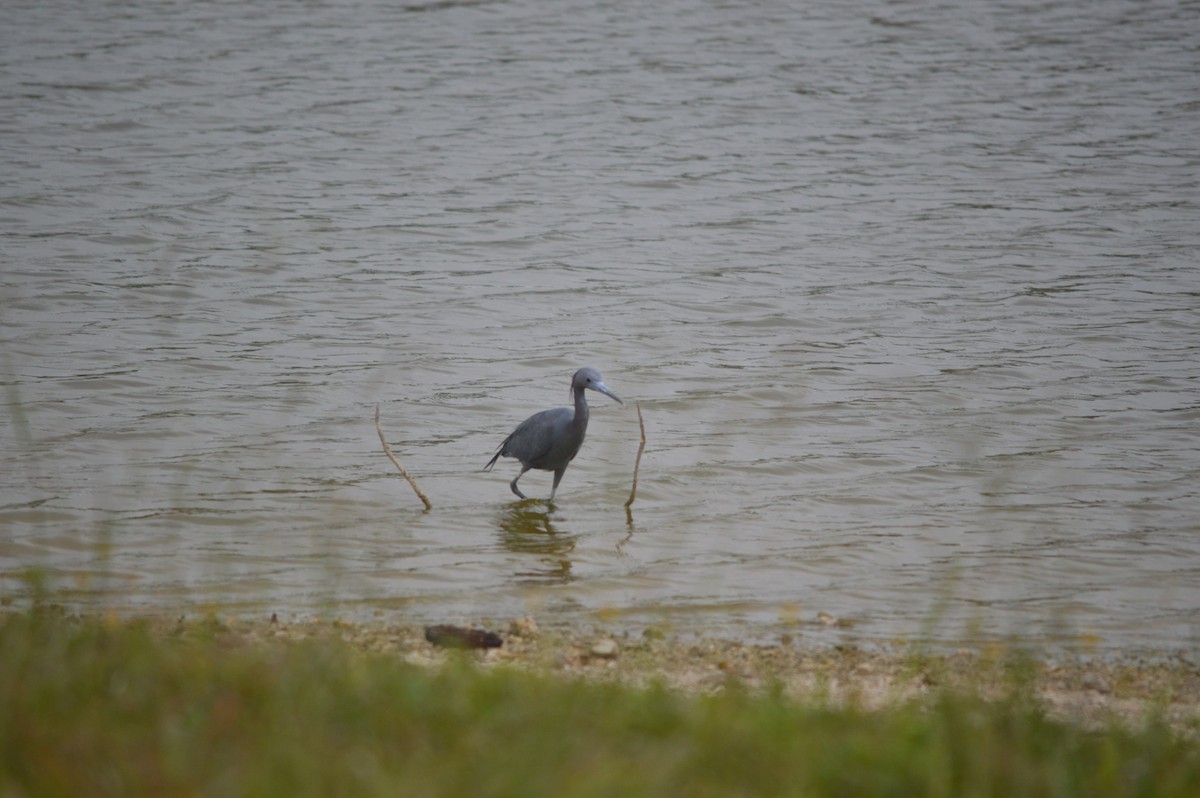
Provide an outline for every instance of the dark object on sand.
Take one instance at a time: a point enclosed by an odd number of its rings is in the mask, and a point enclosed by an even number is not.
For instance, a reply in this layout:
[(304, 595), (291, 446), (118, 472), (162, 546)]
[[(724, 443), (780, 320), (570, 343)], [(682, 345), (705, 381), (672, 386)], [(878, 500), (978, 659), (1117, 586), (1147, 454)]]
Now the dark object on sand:
[(496, 634), (482, 630), (469, 629), (450, 625), (433, 625), (425, 628), (425, 636), (426, 640), (436, 646), (455, 648), (470, 648), (479, 649), (496, 648), (502, 646), (502, 639)]

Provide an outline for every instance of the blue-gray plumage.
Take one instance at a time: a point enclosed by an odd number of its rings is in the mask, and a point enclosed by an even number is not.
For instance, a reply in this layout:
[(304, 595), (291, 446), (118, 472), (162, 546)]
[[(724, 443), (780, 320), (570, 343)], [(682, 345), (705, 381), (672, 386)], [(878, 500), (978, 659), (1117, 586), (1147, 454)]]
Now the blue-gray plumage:
[(575, 408), (560, 407), (536, 413), (521, 423), (503, 442), (484, 470), (490, 470), (501, 456), (515, 458), (521, 462), (522, 470), (510, 484), (511, 491), (521, 498), (527, 498), (517, 487), (518, 480), (530, 469), (553, 471), (554, 477), (550, 500), (552, 502), (559, 483), (567, 467), (580, 449), (585, 437), (588, 422), (589, 410), (584, 394), (585, 389), (596, 390), (623, 404), (622, 400), (604, 384), (599, 373), (592, 368), (582, 368), (573, 375), (571, 387)]

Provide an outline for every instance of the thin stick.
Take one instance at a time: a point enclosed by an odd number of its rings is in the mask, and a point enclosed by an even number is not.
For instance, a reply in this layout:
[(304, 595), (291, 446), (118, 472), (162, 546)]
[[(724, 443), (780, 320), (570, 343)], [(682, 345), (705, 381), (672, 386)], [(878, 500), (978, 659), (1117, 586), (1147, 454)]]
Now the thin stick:
[(633, 483), (630, 496), (624, 506), (630, 508), (636, 497), (638, 474), (640, 466), (640, 462), (646, 443), (644, 423), (640, 406), (640, 401), (636, 401), (636, 405), (639, 419), (639, 425), (641, 434), (639, 447), (635, 461), (635, 467), (633, 475)]
[(425, 505), (426, 510), (432, 509), (432, 505), (430, 501), (427, 497), (421, 490), (413, 478), (395, 456), (388, 445), (383, 432), (380, 421), (380, 406), (377, 402), (375, 412), (375, 424), (384, 452), (407, 481), (417, 495)]

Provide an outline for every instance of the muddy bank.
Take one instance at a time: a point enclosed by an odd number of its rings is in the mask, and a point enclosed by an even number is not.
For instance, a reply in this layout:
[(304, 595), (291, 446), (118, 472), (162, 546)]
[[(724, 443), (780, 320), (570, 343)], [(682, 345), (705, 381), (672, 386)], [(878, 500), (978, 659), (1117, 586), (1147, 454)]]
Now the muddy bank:
[(997, 643), (980, 649), (930, 653), (902, 647), (813, 646), (786, 639), (775, 645), (752, 645), (734, 640), (678, 638), (651, 628), (639, 634), (612, 635), (601, 629), (541, 629), (534, 618), (513, 619), (506, 627), (488, 626), (503, 642), (497, 647), (462, 652), (428, 642), (425, 627), (382, 623), (361, 623), (315, 618), (293, 619), (222, 616), (188, 616), (124, 619), (113, 615), (106, 621), (148, 623), (155, 632), (169, 637), (213, 639), (223, 645), (283, 645), (299, 641), (331, 641), (427, 667), (440, 665), (450, 657), (469, 657), (484, 667), (514, 666), (550, 675), (620, 682), (634, 687), (660, 683), (675, 689), (700, 693), (731, 689), (773, 689), (800, 701), (815, 701), (873, 709), (929, 696), (941, 689), (971, 690), (996, 699), (1019, 689), (1037, 698), (1052, 715), (1088, 726), (1114, 720), (1136, 725), (1155, 715), (1188, 734), (1200, 732), (1200, 672), (1194, 660), (1177, 652), (1123, 654), (1029, 656)]

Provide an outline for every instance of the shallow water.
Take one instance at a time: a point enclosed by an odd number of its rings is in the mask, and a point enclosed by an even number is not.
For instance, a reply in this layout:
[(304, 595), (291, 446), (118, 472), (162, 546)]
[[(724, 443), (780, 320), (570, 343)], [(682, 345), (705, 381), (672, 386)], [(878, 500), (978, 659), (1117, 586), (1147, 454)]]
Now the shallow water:
[[(243, 4), (210, 2), (66, 4), (55, 0), (14, 8), (0, 35), (0, 229), (3, 233), (0, 299), (0, 594), (22, 602), (34, 567), (59, 600), (74, 606), (333, 613), (451, 621), (521, 615), (759, 636), (1085, 636), (1105, 646), (1196, 645), (1200, 602), (1200, 246), (1198, 24), (1190, 5), (1164, 2), (970, 3), (657, 4), (496, 2)], [(512, 501), (513, 461), (480, 471), (502, 438), (531, 411), (567, 402), (570, 373), (581, 364), (597, 367), (627, 406), (594, 394), (588, 442), (562, 482), (556, 507)], [(426, 514), (381, 452), (371, 417), (378, 400), (390, 444), (435, 504)], [(648, 440), (632, 516), (624, 512), (639, 432), (633, 399), (642, 402)], [(529, 496), (548, 496), (551, 475), (531, 471), (521, 482)], [(849, 631), (812, 623), (818, 611), (854, 623)]]

